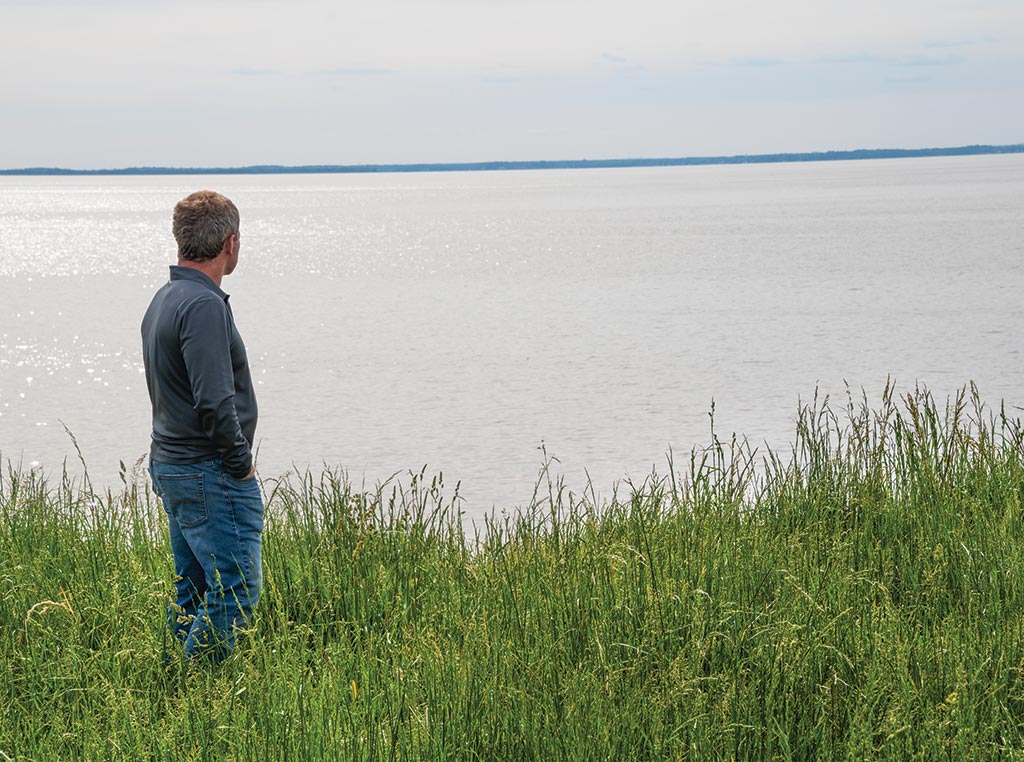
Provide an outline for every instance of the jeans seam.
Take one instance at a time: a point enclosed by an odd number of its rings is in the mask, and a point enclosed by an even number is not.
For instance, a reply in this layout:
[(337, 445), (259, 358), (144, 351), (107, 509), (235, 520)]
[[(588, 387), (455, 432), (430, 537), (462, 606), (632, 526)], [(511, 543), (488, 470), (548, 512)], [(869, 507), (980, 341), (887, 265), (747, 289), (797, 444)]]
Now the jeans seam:
[(249, 553), (244, 551), (244, 544), (242, 541), (235, 501), (225, 482), (227, 476), (222, 474), (222, 486), (226, 495), (230, 514), (232, 528), (234, 533), (236, 546), (243, 550), (244, 558), (235, 560), (235, 564), (241, 564), (240, 568), (243, 574), (243, 582), (246, 589), (246, 596), (252, 582), (252, 560)]

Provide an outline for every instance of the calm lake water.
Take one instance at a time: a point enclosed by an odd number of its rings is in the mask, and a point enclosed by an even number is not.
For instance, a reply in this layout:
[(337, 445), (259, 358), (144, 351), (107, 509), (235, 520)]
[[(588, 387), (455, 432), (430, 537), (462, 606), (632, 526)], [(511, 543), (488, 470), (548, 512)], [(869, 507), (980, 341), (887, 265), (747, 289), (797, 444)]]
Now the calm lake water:
[(241, 265), (224, 283), (248, 347), (260, 402), (259, 467), (264, 478), (328, 463), (370, 486), (398, 471), (444, 471), (446, 485), (459, 481), (470, 515), (529, 503), (545, 447), (572, 489), (581, 490), (589, 475), (599, 495), (608, 496), (616, 480), (644, 478), (673, 448), (679, 463), (693, 446), (707, 444), (712, 399), (717, 429), (783, 448), (792, 438), (797, 405), (819, 389), (845, 400), (846, 384), (876, 400), (890, 375), (902, 391), (922, 382), (943, 398), (973, 379), (989, 403), (1024, 404), (1020, 326), (1024, 324), (1024, 155), (799, 164), (479, 173), (230, 177), (0, 178), (0, 452), (2, 458), (59, 472), (63, 458), (78, 461), (61, 421), (75, 434), (95, 484), (118, 485), (118, 461), (136, 462), (148, 449), (149, 411), (140, 355), (139, 320), (175, 255), (169, 216), (176, 200), (207, 186), (233, 197), (242, 212)]

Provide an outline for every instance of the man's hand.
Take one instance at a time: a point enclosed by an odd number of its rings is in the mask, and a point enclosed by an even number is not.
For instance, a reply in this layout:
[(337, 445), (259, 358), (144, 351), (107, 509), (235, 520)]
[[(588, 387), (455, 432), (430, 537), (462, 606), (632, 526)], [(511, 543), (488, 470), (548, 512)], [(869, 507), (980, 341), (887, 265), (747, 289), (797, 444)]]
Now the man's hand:
[(244, 480), (247, 480), (255, 478), (255, 466), (253, 465)]

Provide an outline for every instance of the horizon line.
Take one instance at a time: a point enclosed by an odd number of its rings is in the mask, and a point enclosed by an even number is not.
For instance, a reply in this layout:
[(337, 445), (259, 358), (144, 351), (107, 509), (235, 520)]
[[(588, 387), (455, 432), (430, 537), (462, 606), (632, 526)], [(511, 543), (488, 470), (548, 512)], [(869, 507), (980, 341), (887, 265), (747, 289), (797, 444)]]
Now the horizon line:
[(211, 175), (266, 174), (327, 174), (467, 171), (494, 171), (556, 169), (584, 169), (673, 166), (698, 166), (755, 163), (796, 163), (805, 162), (1002, 154), (1024, 153), (1024, 143), (1001, 145), (971, 145), (952, 147), (900, 149), (887, 148), (709, 156), (641, 158), (506, 161), (368, 164), (269, 165), (251, 165), (236, 167), (169, 167), (153, 166), (94, 169), (72, 169), (57, 167), (31, 167), (12, 169), (0, 169), (0, 176), (176, 175), (197, 174)]

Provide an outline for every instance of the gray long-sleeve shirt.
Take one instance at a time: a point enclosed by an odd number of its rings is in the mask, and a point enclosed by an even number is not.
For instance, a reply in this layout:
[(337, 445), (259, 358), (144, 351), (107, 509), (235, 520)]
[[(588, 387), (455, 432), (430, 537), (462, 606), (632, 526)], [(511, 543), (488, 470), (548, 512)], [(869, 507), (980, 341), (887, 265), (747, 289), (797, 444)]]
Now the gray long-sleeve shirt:
[(170, 266), (170, 281), (157, 291), (142, 321), (143, 354), (147, 384), (153, 410), (151, 457), (158, 462), (184, 465), (220, 457), (224, 471), (235, 478), (246, 478), (252, 466), (252, 450), (257, 420), (257, 405), (244, 345), (235, 325), (227, 295), (208, 276), (191, 267)]

